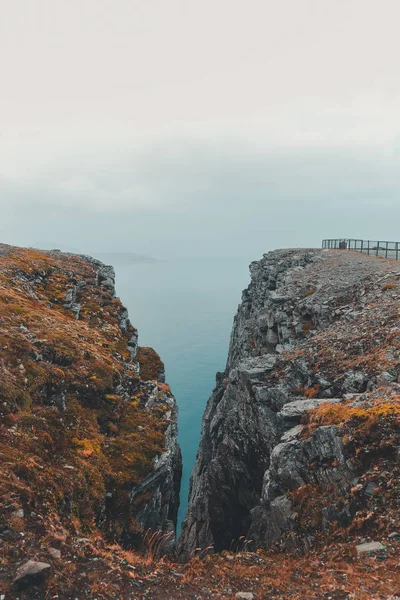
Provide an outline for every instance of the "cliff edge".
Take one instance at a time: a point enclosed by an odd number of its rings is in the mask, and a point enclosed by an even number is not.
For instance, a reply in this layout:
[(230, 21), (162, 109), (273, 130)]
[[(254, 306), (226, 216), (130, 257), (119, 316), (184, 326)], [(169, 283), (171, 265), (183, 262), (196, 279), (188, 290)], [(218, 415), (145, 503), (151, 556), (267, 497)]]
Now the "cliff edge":
[[(113, 268), (89, 257), (0, 245), (0, 584), (6, 584), (26, 558), (37, 564), (55, 563), (55, 579), (68, 596), (68, 577), (76, 585), (85, 567), (73, 558), (95, 536), (100, 544), (118, 543), (127, 548), (145, 549), (153, 532), (158, 532), (158, 548), (167, 551), (174, 547), (181, 473), (181, 457), (177, 439), (177, 405), (165, 380), (163, 363), (153, 349), (138, 347), (138, 332), (131, 324), (126, 310), (115, 294)], [(20, 578), (23, 586), (25, 579), (35, 581), (35, 573)]]
[(399, 473), (400, 437), (400, 284), (400, 267), (398, 263), (349, 251), (301, 250), (272, 251), (250, 266), (251, 280), (235, 316), (226, 369), (217, 375), (217, 384), (204, 413), (200, 446), (191, 480), (189, 506), (180, 541), (180, 557), (186, 559), (198, 549), (251, 549), (260, 548), (302, 552), (349, 540), (359, 545), (371, 541), (383, 547), (381, 542), (397, 535), (400, 501)]
[(399, 550), (400, 544), (399, 427), (400, 269), (398, 263), (340, 251), (292, 250), (272, 252), (251, 266), (252, 278), (235, 319), (226, 371), (219, 376), (205, 413), (201, 443), (192, 479), (190, 505), (180, 542), (180, 557), (188, 561), (175, 563), (173, 549), (182, 460), (176, 441), (176, 404), (164, 377), (163, 363), (153, 349), (138, 347), (137, 333), (128, 319), (127, 311), (115, 296), (113, 269), (89, 257), (0, 246), (0, 600), (140, 599), (144, 600), (231, 599), (367, 600), (378, 597), (387, 600), (400, 597)]

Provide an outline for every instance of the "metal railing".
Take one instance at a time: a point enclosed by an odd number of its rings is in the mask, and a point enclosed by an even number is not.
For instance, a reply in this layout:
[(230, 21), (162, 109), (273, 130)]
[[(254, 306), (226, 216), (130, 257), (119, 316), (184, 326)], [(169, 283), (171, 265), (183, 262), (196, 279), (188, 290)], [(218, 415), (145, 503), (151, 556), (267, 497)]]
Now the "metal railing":
[(322, 249), (342, 249), (361, 252), (373, 256), (379, 256), (387, 258), (393, 258), (399, 261), (400, 255), (400, 242), (378, 241), (341, 238), (336, 239), (324, 239), (322, 242)]

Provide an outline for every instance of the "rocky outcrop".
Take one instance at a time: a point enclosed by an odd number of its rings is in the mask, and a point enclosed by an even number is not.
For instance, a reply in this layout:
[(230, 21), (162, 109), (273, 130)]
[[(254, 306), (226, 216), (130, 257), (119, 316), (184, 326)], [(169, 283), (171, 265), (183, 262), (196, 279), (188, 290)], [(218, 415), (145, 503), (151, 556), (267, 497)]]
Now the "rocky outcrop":
[[(216, 387), (205, 409), (200, 445), (191, 480), (188, 511), (180, 540), (180, 556), (185, 559), (198, 548), (212, 548), (217, 551), (250, 543), (254, 546), (291, 545), (303, 549), (318, 535), (330, 530), (331, 523), (348, 524), (362, 504), (360, 497), (355, 503), (351, 489), (367, 471), (359, 451), (355, 447), (355, 439), (360, 443), (360, 431), (346, 438), (343, 433), (351, 429), (357, 409), (349, 405), (358, 397), (371, 408), (382, 399), (374, 395), (379, 386), (394, 386), (400, 374), (397, 334), (393, 322), (399, 303), (397, 280), (400, 274), (395, 263), (348, 252), (309, 250), (281, 250), (266, 254), (261, 261), (250, 264), (251, 282), (244, 294), (235, 317), (225, 373), (217, 374)], [(365, 427), (362, 438), (366, 448), (375, 443)], [(386, 430), (393, 432), (394, 423), (390, 419)], [(365, 411), (358, 414), (361, 420), (369, 418)]]
[[(162, 419), (166, 424), (164, 435), (164, 451), (153, 459), (154, 469), (137, 485), (133, 487), (130, 496), (130, 506), (127, 520), (133, 519), (139, 523), (140, 527), (139, 535), (134, 535), (125, 528), (120, 540), (129, 545), (136, 540), (140, 541), (147, 532), (162, 532), (166, 539), (159, 551), (172, 552), (175, 547), (175, 534), (179, 504), (180, 485), (182, 473), (182, 460), (180, 448), (177, 442), (178, 430), (178, 410), (176, 402), (167, 385), (159, 385), (165, 383), (165, 372), (164, 365), (155, 351), (151, 348), (138, 348), (138, 332), (131, 324), (127, 310), (123, 306), (118, 310), (119, 326), (122, 333), (127, 336), (127, 349), (130, 355), (127, 367), (135, 372), (145, 384), (145, 409), (152, 410), (161, 406), (163, 412)], [(96, 270), (96, 284), (107, 291), (114, 297), (116, 296), (115, 283), (115, 272), (113, 267), (102, 263), (87, 255), (80, 257), (94, 266)], [(109, 508), (112, 504), (112, 495), (109, 491), (105, 498), (103, 514), (107, 514)], [(75, 295), (70, 309), (79, 317), (76, 301)], [(84, 285), (79, 283), (74, 288), (75, 294), (77, 289), (83, 289)], [(119, 385), (117, 392), (123, 391)]]
[[(165, 432), (165, 451), (156, 459), (154, 472), (150, 474), (137, 486), (132, 489), (131, 496), (131, 511), (135, 518), (141, 524), (141, 531), (161, 532), (165, 536), (163, 542), (160, 546), (160, 551), (170, 554), (175, 548), (175, 535), (178, 513), (180, 493), (180, 485), (182, 470), (182, 462), (181, 453), (177, 441), (177, 407), (174, 399), (167, 397), (166, 402), (168, 407), (165, 418), (170, 422)], [(150, 498), (144, 505), (140, 499), (144, 497)], [(142, 508), (136, 509), (136, 504), (139, 500)]]
[[(41, 555), (44, 542), (58, 552), (60, 544), (67, 548), (65, 554), (71, 553), (74, 537), (101, 535), (105, 541), (142, 549), (153, 532), (160, 536), (158, 547), (159, 552), (171, 551), (174, 547), (182, 466), (180, 449), (177, 442), (177, 404), (165, 379), (163, 363), (153, 349), (139, 347), (137, 331), (130, 322), (127, 310), (116, 296), (114, 269), (94, 259), (55, 251), (45, 252), (1, 245), (0, 255), (0, 563), (3, 549), (14, 547), (10, 566)], [(21, 580), (36, 574), (30, 560), (21, 571)]]
[[(268, 547), (280, 539), (283, 533), (290, 529), (297, 517), (290, 500), (286, 493), (311, 483), (328, 488), (331, 484), (342, 486), (350, 483), (354, 478), (354, 469), (351, 461), (347, 461), (342, 442), (339, 427), (319, 427), (309, 438), (304, 440), (294, 439), (278, 443), (271, 452), (269, 469), (265, 472), (260, 504), (251, 511), (251, 525), (247, 536), (256, 544)], [(329, 511), (325, 511), (324, 515), (329, 521)], [(313, 469), (312, 466), (317, 464), (317, 468)]]

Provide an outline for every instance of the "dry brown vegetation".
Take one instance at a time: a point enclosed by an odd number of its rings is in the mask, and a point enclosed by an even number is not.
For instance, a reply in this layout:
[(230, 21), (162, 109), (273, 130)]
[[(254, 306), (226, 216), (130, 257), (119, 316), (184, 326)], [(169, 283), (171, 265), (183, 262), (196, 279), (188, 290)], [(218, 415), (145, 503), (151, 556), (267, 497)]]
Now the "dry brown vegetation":
[(193, 557), (185, 566), (165, 559), (154, 559), (115, 546), (106, 545), (101, 537), (97, 536), (90, 539), (78, 539), (69, 547), (63, 549), (62, 561), (48, 559), (52, 566), (52, 573), (46, 583), (23, 594), (8, 594), (7, 599), (38, 600), (53, 598), (60, 600), (88, 598), (102, 600), (120, 599), (128, 600), (149, 598), (153, 600), (234, 599), (238, 591), (252, 592), (257, 600), (286, 600), (290, 598), (301, 600), (345, 600), (349, 597), (353, 600), (395, 600), (400, 590), (400, 577), (398, 552), (399, 542), (388, 542), (384, 555), (357, 558), (354, 546), (339, 543), (334, 548), (326, 546), (315, 552), (309, 552), (306, 556), (284, 555), (271, 552), (225, 552), (220, 555)]
[(324, 403), (320, 404), (317, 408), (308, 411), (305, 420), (306, 425), (303, 436), (307, 436), (318, 427), (329, 425), (340, 425), (344, 431), (352, 432), (345, 435), (345, 440), (348, 444), (351, 439), (358, 439), (362, 442), (372, 435), (372, 431), (382, 425), (394, 425), (395, 428), (400, 422), (400, 397), (389, 390), (383, 390), (365, 396), (363, 400), (356, 402), (351, 399), (338, 404)]
[[(314, 430), (321, 426), (338, 426), (343, 442), (346, 460), (351, 462), (355, 478), (352, 484), (339, 488), (334, 485), (324, 487), (313, 483), (302, 486), (290, 494), (294, 510), (298, 513), (295, 531), (300, 535), (311, 535), (313, 542), (319, 544), (341, 540), (356, 540), (366, 536), (376, 536), (380, 539), (400, 530), (400, 468), (398, 458), (398, 450), (400, 446), (400, 396), (388, 389), (363, 395), (362, 399), (344, 401), (339, 404), (321, 404), (316, 408), (307, 412), (303, 420), (304, 426), (302, 439), (308, 438)], [(334, 506), (339, 516), (345, 506), (348, 510), (345, 517), (324, 525), (323, 510), (327, 505)], [(322, 465), (313, 464), (310, 472), (319, 469)]]
[[(350, 524), (334, 523), (324, 530), (322, 509), (328, 504), (343, 504), (343, 494), (311, 483), (291, 493), (292, 504), (298, 516), (294, 534), (305, 540), (314, 537), (314, 550), (291, 554), (289, 541), (272, 552), (225, 552), (220, 555), (194, 556), (185, 566), (159, 557), (160, 539), (150, 533), (141, 540), (145, 547), (142, 553), (122, 548), (118, 542), (126, 531), (142, 536), (135, 515), (147, 498), (137, 498), (131, 511), (129, 501), (130, 489), (153, 469), (153, 458), (164, 450), (165, 408), (170, 389), (163, 381), (155, 382), (158, 402), (147, 409), (148, 389), (147, 379), (158, 380), (163, 364), (153, 350), (141, 347), (138, 354), (141, 379), (131, 367), (127, 343), (134, 329), (122, 333), (118, 322), (122, 304), (104, 287), (97, 284), (94, 266), (82, 259), (58, 253), (45, 253), (0, 246), (0, 595), (7, 593), (6, 600), (64, 600), (90, 598), (101, 600), (140, 598), (167, 599), (235, 598), (237, 591), (253, 592), (257, 599), (346, 600), (393, 599), (400, 595), (399, 539), (388, 536), (399, 531), (400, 498), (398, 452), (400, 445), (400, 394), (381, 388), (364, 396), (356, 405), (350, 398), (337, 405), (322, 404), (306, 416), (303, 437), (310, 436), (318, 426), (336, 425), (343, 436), (346, 454), (354, 463), (360, 481), (343, 492), (352, 499), (355, 515)], [(364, 368), (372, 375), (399, 365), (400, 336), (397, 327), (400, 311), (392, 301), (391, 309), (382, 314), (382, 300), (375, 300), (368, 317), (361, 315), (357, 323), (344, 323), (345, 334), (327, 330), (311, 339), (313, 346), (286, 354), (286, 361), (317, 356), (316, 368), (340, 378), (347, 370)], [(17, 566), (28, 558), (50, 562), (52, 571), (45, 583), (20, 594), (9, 590)], [(373, 556), (356, 557), (355, 544), (373, 536), (385, 543), (385, 553)], [(64, 305), (67, 291), (80, 281), (85, 282), (77, 299), (82, 306), (78, 317)], [(321, 393), (317, 383), (296, 391), (311, 399)], [(382, 288), (388, 304), (395, 284), (387, 281)], [(113, 506), (104, 507), (104, 496), (107, 491), (113, 492)], [(52, 557), (49, 548), (60, 549), (61, 559)]]
[[(154, 387), (138, 376), (130, 361), (127, 342), (135, 331), (130, 324), (123, 333), (119, 324), (122, 305), (109, 288), (98, 283), (95, 265), (85, 259), (56, 252), (44, 252), (0, 246), (0, 537), (0, 558), (3, 572), (27, 556), (38, 555), (46, 545), (56, 544), (72, 535), (85, 536), (103, 533), (108, 540), (119, 540), (123, 534), (137, 534), (140, 530), (130, 506), (130, 491), (155, 469), (153, 459), (164, 451), (166, 400), (170, 394), (168, 386), (159, 389), (158, 402), (146, 409), (148, 394)], [(67, 292), (77, 285), (77, 301), (81, 306), (78, 320), (66, 301)], [(107, 492), (114, 494), (112, 506), (104, 508), (104, 499)], [(146, 498), (135, 498), (135, 508), (139, 510)], [(154, 364), (158, 358), (155, 352), (147, 350)], [(141, 363), (146, 372), (146, 354)]]
[(159, 356), (152, 348), (146, 347), (139, 347), (137, 357), (140, 366), (141, 374), (142, 378), (146, 380), (160, 380), (160, 374), (162, 379), (164, 371), (164, 365)]

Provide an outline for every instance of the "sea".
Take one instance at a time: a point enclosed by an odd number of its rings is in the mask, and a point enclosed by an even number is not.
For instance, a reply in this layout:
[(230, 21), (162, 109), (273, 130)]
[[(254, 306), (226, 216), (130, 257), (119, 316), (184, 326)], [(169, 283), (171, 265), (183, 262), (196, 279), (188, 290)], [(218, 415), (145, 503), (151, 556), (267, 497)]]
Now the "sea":
[(179, 411), (179, 437), (183, 458), (183, 473), (178, 524), (178, 531), (187, 509), (190, 474), (193, 467), (200, 438), (201, 422), (206, 403), (214, 387), (216, 371), (224, 371), (234, 314), (241, 299), (241, 292), (249, 283), (248, 258), (228, 257), (176, 258), (163, 261), (140, 259), (134, 261), (120, 260), (114, 255), (112, 262), (116, 271), (116, 284), (117, 294), (128, 309), (131, 322), (139, 330), (139, 345), (153, 347), (160, 355), (165, 364), (166, 380), (177, 400)]

